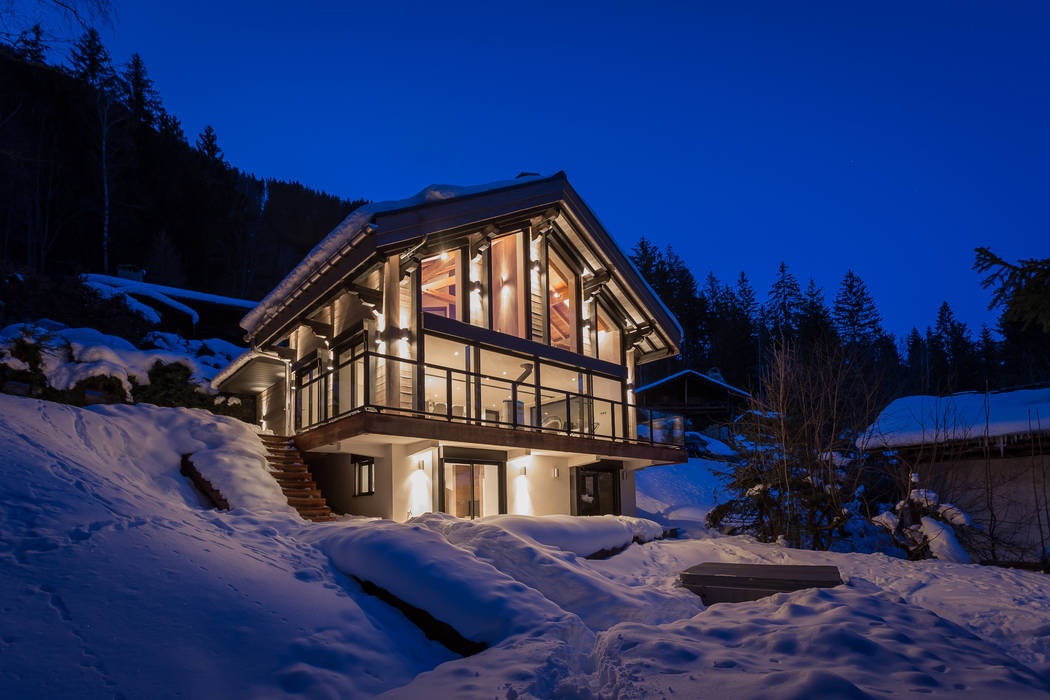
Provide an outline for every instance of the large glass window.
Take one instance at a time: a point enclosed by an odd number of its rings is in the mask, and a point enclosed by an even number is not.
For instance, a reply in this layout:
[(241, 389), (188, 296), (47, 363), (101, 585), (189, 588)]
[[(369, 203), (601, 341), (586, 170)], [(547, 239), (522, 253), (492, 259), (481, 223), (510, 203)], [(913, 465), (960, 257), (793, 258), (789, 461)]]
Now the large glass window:
[(490, 262), (492, 278), (491, 299), (493, 318), (493, 330), (521, 337), (525, 336), (525, 299), (522, 266), (523, 262), (522, 237), (519, 232), (496, 239), (490, 249)]
[(518, 357), (482, 349), (481, 354), (481, 373), (486, 376), (480, 381), (481, 401), (481, 418), (489, 422), (522, 425), (533, 425), (535, 399), (534, 361)]
[(621, 330), (614, 322), (612, 316), (599, 304), (597, 308), (597, 358), (621, 365)]
[(548, 253), (548, 287), (550, 316), (549, 333), (551, 346), (577, 352), (577, 344), (576, 277), (572, 270), (552, 248)]
[(473, 396), (471, 389), (471, 379), (464, 371), (450, 372), (440, 368), (450, 368), (458, 370), (468, 370), (471, 348), (466, 344), (430, 335), (425, 335), (425, 361), (426, 359), (424, 398), (426, 412), (456, 418), (472, 417)]
[(426, 258), (421, 262), (420, 274), (422, 289), (422, 311), (452, 319), (458, 319), (457, 289), (458, 251), (450, 250)]

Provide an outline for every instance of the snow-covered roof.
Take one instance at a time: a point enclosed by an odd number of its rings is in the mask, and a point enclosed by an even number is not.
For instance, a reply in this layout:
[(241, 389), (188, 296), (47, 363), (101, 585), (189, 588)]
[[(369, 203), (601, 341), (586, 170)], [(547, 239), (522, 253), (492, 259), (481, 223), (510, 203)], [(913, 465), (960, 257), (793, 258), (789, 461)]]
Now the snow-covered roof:
[(250, 334), (282, 308), (294, 295), (297, 289), (329, 267), (356, 242), (357, 235), (378, 213), (386, 213), (427, 203), (441, 201), (547, 179), (543, 176), (526, 175), (515, 179), (470, 186), (435, 184), (428, 186), (413, 196), (405, 199), (377, 202), (362, 206), (352, 212), (331, 232), (314, 247), (294, 269), (241, 320), (240, 325)]
[(965, 393), (944, 397), (919, 395), (903, 397), (893, 401), (883, 410), (864, 436), (858, 440), (858, 447), (892, 447), (938, 443), (979, 438), (984, 436), (995, 437), (1050, 430), (1050, 387), (994, 393)]
[[(253, 309), (239, 322), (251, 338), (327, 273), (368, 235), (383, 235), (384, 231), (377, 231), (377, 225), (382, 228), (385, 219), (377, 216), (393, 214), (399, 211), (474, 195), (486, 195), (502, 190), (558, 180), (570, 191), (565, 175), (560, 172), (550, 176), (522, 175), (514, 179), (469, 186), (431, 185), (409, 198), (369, 204), (355, 210), (330, 233)], [(617, 274), (623, 278), (628, 287), (640, 293), (638, 301), (648, 307), (670, 339), (671, 349), (680, 342), (683, 332), (679, 322), (645, 280), (631, 261), (611, 238), (595, 215), (579, 200), (583, 215), (603, 236), (605, 254), (611, 256), (609, 261)], [(399, 244), (408, 239), (399, 239)]]
[(634, 390), (635, 395), (686, 375), (693, 375), (699, 379), (722, 387), (732, 392), (744, 397), (750, 397), (749, 393), (743, 390), (739, 389), (709, 375), (691, 369), (687, 369), (668, 376)]

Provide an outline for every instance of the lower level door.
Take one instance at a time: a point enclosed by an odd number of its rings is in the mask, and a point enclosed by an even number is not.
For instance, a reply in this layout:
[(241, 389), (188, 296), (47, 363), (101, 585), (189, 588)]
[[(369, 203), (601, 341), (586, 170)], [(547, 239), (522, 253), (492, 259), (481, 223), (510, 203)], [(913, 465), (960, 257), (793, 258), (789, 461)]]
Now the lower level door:
[(460, 518), (475, 518), (499, 513), (499, 465), (489, 464), (444, 462), (444, 503), (446, 512)]
[(616, 471), (607, 471), (579, 468), (576, 479), (577, 493), (577, 515), (592, 515), (619, 514), (618, 481)]

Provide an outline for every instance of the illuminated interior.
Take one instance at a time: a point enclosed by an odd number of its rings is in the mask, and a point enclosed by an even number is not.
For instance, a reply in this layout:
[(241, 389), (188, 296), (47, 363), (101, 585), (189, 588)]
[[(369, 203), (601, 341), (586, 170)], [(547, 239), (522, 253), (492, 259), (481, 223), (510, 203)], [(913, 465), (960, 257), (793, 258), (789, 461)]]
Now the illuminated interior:
[(597, 358), (618, 364), (622, 363), (621, 356), (621, 337), (620, 330), (614, 322), (612, 316), (605, 311), (604, 307), (597, 305)]
[(550, 345), (575, 352), (577, 348), (576, 278), (572, 271), (555, 251), (548, 250), (548, 283), (550, 323), (549, 327)]
[(446, 512), (459, 518), (474, 518), (498, 514), (499, 510), (499, 466), (495, 464), (478, 464), (445, 462), (444, 467), (444, 500)]
[(458, 319), (457, 290), (457, 271), (458, 251), (452, 250), (428, 257), (422, 261), (420, 271), (422, 294), (422, 311), (452, 319)]

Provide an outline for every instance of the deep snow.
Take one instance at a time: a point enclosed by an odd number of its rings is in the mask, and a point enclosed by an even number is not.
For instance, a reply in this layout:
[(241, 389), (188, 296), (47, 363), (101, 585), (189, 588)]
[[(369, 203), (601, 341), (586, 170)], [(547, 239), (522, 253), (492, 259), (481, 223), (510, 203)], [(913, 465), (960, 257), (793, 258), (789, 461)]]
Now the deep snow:
[[(266, 481), (258, 442), (247, 426), (200, 411), (134, 406), (80, 408), (0, 395), (0, 523), (0, 598), (0, 697), (366, 697), (386, 692), (392, 697), (864, 697), (917, 692), (974, 697), (1029, 697), (1045, 694), (1050, 670), (1050, 588), (1039, 574), (940, 562), (909, 562), (878, 555), (805, 552), (694, 530), (694, 538), (634, 544), (607, 560), (584, 560), (577, 552), (613, 536), (611, 522), (630, 534), (657, 526), (627, 519), (582, 519), (570, 527), (560, 519), (493, 518), (470, 522), (432, 513), (403, 525), (355, 517), (314, 525), (298, 519)], [(838, 565), (848, 585), (704, 609), (698, 598), (675, 584), (679, 571), (704, 560)], [(491, 648), (463, 659), (426, 638), (396, 610), (365, 594), (351, 576), (378, 584)], [(177, 470), (183, 452), (192, 452), (235, 507), (230, 513), (205, 509)], [(662, 514), (674, 513), (674, 471), (647, 470), (638, 475), (640, 491)], [(705, 478), (692, 462), (679, 483), (686, 485), (692, 508), (704, 509)]]

